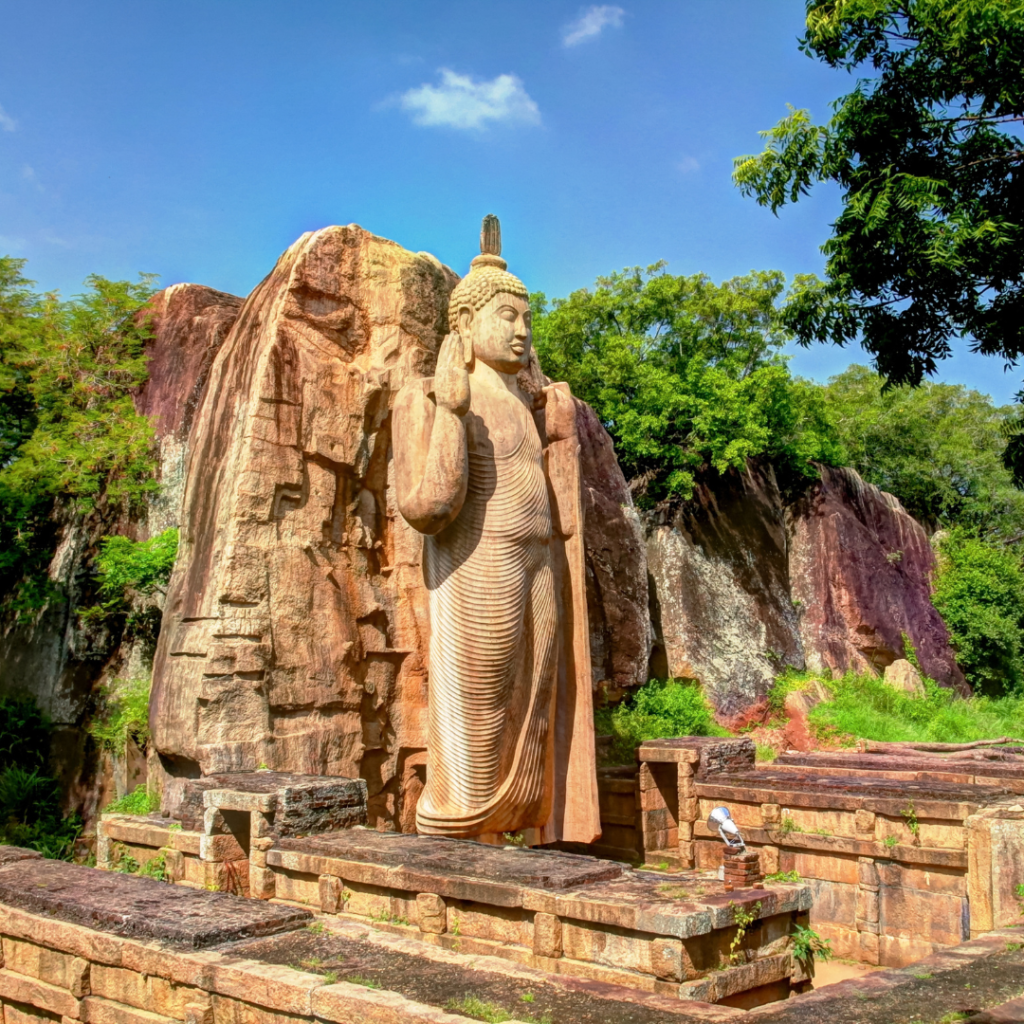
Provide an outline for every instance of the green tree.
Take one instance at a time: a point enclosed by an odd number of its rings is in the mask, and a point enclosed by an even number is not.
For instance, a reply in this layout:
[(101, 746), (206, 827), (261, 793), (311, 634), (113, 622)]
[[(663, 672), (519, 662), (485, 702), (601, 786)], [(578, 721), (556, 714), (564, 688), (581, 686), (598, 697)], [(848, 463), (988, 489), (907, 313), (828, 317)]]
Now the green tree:
[(999, 696), (1024, 689), (1024, 571), (1017, 553), (981, 541), (957, 529), (940, 546), (939, 570), (933, 599), (949, 630), (958, 663), (975, 690), (990, 696)]
[(1024, 493), (1013, 486), (1011, 475), (1002, 462), (1005, 426), (1018, 414), (1018, 406), (996, 407), (987, 396), (961, 386), (927, 382), (918, 388), (901, 386), (884, 389), (884, 379), (863, 366), (853, 366), (830, 380), (823, 394), (850, 463), (866, 480), (897, 496), (910, 513), (933, 528), (960, 526), (978, 536), (995, 542), (1016, 543), (1024, 539)]
[(54, 294), (35, 296), (21, 272), (24, 260), (0, 259), (0, 576), (0, 592), (8, 592), (21, 580), (21, 596), (31, 604), (44, 600), (43, 570), (52, 552), (55, 530), (52, 512), (58, 499), (80, 511), (99, 509), (111, 516), (140, 509), (145, 495), (156, 489), (153, 431), (147, 418), (136, 414), (131, 395), (147, 378), (144, 346), (150, 332), (144, 305), (153, 291), (152, 277), (144, 274), (138, 283), (110, 281), (96, 275), (87, 279), (88, 291), (67, 301)]
[[(742, 191), (776, 212), (824, 180), (839, 184), (843, 205), (823, 250), (827, 257), (825, 282), (801, 279), (786, 317), (802, 343), (860, 341), (873, 356), (877, 370), (891, 383), (916, 385), (951, 353), (950, 339), (961, 336), (975, 351), (1015, 362), (1024, 351), (1024, 148), (1019, 130), (1024, 114), (1024, 4), (1019, 0), (809, 0), (801, 51), (835, 68), (864, 74), (849, 93), (836, 100), (827, 124), (813, 124), (806, 110), (796, 110), (763, 135), (769, 141), (762, 154), (737, 159), (733, 177)], [(1024, 481), (1024, 436), (1008, 447), (1006, 458)]]
[(30, 378), (26, 362), (31, 338), (37, 325), (38, 299), (31, 289), (34, 283), (23, 276), (22, 269), (27, 261), (0, 255), (0, 468), (6, 466), (15, 456), (19, 447), (30, 437), (36, 422), (34, 405), (29, 387)]
[(649, 504), (691, 496), (696, 471), (708, 465), (721, 472), (745, 466), (747, 458), (765, 456), (799, 475), (813, 475), (812, 460), (836, 463), (841, 455), (818, 388), (791, 379), (780, 351), (790, 336), (781, 323), (778, 304), (786, 284), (779, 272), (757, 272), (716, 285), (704, 275), (672, 276), (658, 263), (644, 270), (634, 268), (599, 279), (594, 291), (583, 289), (549, 305), (543, 293), (532, 296), (535, 344), (542, 367), (549, 376), (569, 382), (576, 395), (591, 404), (615, 441), (617, 455), (641, 502)]

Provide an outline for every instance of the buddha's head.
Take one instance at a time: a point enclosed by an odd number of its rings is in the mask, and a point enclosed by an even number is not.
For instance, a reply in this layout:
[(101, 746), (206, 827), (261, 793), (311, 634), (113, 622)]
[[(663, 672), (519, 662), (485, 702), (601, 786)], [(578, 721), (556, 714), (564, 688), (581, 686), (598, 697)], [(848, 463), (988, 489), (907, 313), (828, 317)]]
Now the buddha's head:
[(530, 309), (526, 287), (517, 277), (506, 270), (507, 264), (501, 257), (500, 227), (496, 217), (489, 215), (484, 220), (481, 236), (481, 254), (472, 261), (470, 272), (456, 286), (451, 295), (449, 305), (449, 329), (458, 332), (464, 343), (467, 362), (474, 358), (503, 373), (517, 373), (529, 365), (532, 341)]

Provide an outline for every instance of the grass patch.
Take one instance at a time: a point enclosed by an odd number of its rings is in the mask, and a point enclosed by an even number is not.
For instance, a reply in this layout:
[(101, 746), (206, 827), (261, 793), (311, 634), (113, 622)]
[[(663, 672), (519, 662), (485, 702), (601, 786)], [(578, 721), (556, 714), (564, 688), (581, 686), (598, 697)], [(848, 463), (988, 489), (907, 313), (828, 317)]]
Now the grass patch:
[(770, 763), (775, 761), (779, 753), (774, 747), (765, 744), (755, 743), (755, 758), (758, 763)]
[(354, 984), (371, 989), (382, 989), (381, 981), (360, 975), (349, 975), (344, 980), (349, 983)]
[(615, 707), (602, 708), (595, 711), (595, 727), (598, 734), (613, 736), (610, 752), (601, 760), (608, 765), (629, 764), (635, 761), (637, 746), (647, 740), (685, 736), (728, 736), (728, 732), (715, 722), (712, 709), (699, 685), (678, 680), (670, 679), (650, 681)]
[(882, 742), (967, 742), (1007, 735), (1024, 738), (1024, 697), (1014, 696), (995, 698), (980, 696), (963, 699), (929, 679), (925, 680), (926, 694), (922, 697), (912, 696), (885, 683), (882, 678), (850, 673), (825, 683), (833, 698), (814, 707), (809, 714), (809, 723), (819, 733), (837, 733)]
[(158, 794), (149, 792), (144, 784), (140, 784), (131, 792), (114, 801), (104, 809), (104, 813), (114, 813), (130, 815), (147, 815), (159, 809), (160, 799)]
[[(472, 995), (467, 995), (459, 999), (449, 999), (444, 1006), (445, 1010), (461, 1014), (491, 1024), (497, 1024), (514, 1019), (529, 1024), (552, 1024), (552, 1016), (546, 1012), (539, 1017), (523, 1013), (522, 1009), (512, 1012), (496, 1003), (482, 1000)], [(533, 1002), (533, 993), (526, 993), (530, 998), (520, 996), (522, 1002)]]

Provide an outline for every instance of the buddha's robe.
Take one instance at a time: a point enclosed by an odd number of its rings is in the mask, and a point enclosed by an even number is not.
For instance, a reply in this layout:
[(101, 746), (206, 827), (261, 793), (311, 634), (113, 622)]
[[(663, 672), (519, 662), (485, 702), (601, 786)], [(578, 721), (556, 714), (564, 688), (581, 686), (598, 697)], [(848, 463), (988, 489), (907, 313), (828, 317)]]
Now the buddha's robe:
[[(468, 489), (461, 509), (453, 521), (434, 536), (424, 536), (424, 576), (430, 602), (429, 693), (426, 785), (416, 807), (418, 831), (461, 838), (536, 828), (538, 840), (593, 841), (599, 833), (594, 763), (590, 668), (582, 571), (577, 447), (575, 437), (545, 446), (537, 425), (524, 409), (523, 434), (508, 454), (495, 456), (468, 449)], [(558, 480), (548, 479), (554, 465)]]

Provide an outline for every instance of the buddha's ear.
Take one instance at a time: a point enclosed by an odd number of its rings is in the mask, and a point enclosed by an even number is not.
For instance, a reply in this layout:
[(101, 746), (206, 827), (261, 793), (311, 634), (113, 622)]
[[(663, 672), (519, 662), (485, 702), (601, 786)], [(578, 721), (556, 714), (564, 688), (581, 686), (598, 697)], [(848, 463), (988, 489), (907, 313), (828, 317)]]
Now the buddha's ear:
[(466, 366), (471, 366), (473, 362), (473, 350), (471, 336), (471, 328), (474, 317), (474, 312), (471, 306), (465, 305), (460, 308), (458, 313), (457, 328), (463, 343), (463, 353)]

